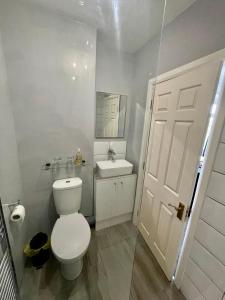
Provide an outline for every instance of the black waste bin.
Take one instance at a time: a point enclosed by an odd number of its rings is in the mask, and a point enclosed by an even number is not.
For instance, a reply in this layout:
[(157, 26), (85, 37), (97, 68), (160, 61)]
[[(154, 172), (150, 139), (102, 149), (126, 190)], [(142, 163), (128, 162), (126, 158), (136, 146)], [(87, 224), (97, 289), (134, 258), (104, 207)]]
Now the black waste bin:
[(32, 265), (37, 269), (41, 268), (46, 262), (49, 258), (50, 256), (50, 242), (48, 238), (47, 234), (40, 232), (33, 237), (29, 243), (30, 244), (25, 245), (24, 250), (24, 252), (27, 257), (31, 257)]

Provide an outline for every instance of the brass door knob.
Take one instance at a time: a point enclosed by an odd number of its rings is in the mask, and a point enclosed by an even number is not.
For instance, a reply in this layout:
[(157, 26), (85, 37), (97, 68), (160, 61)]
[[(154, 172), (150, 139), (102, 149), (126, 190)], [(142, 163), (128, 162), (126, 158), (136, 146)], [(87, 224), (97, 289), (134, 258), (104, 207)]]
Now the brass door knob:
[(179, 206), (180, 207), (177, 207), (174, 205), (170, 203), (169, 202), (168, 206), (172, 207), (177, 211), (181, 210), (183, 208)]
[(179, 202), (179, 206), (178, 207), (170, 203), (167, 205), (174, 208), (177, 212), (177, 218), (181, 220), (182, 220), (184, 211), (185, 209), (185, 205), (183, 203)]

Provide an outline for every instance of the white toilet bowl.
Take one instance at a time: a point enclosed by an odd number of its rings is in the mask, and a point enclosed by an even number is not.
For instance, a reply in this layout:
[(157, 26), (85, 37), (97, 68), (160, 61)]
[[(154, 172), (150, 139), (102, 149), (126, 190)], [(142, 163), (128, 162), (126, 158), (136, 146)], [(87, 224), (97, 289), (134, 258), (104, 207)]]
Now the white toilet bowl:
[(61, 264), (61, 271), (64, 278), (68, 280), (73, 280), (77, 278), (81, 272), (83, 264), (83, 258), (88, 248), (90, 242), (91, 234), (90, 228), (88, 223), (82, 214), (78, 213), (71, 213), (73, 214), (63, 215), (58, 218), (54, 226), (51, 236), (51, 242), (52, 250), (56, 258)]

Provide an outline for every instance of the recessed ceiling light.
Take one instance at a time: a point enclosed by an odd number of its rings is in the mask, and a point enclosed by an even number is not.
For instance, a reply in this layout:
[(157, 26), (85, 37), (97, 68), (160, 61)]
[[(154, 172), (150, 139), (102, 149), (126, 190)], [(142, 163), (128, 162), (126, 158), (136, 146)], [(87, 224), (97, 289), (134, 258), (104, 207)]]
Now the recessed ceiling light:
[(72, 80), (75, 81), (76, 80), (76, 76), (72, 76)]
[(76, 64), (77, 63), (73, 62), (73, 67), (76, 68)]
[(84, 1), (80, 0), (82, 1), (79, 1), (79, 5), (82, 6), (84, 6), (85, 2), (84, 4)]

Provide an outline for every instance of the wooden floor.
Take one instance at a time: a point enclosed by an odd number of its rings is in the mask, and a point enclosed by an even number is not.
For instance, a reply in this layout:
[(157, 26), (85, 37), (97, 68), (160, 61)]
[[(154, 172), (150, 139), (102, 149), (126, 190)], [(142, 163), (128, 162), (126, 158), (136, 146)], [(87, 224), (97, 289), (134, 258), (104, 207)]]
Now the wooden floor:
[(129, 222), (97, 232), (93, 230), (89, 249), (84, 259), (84, 267), (82, 272), (78, 279), (72, 282), (64, 280), (60, 274), (58, 262), (52, 257), (43, 269), (37, 271), (28, 266), (25, 269), (24, 279), (21, 289), (21, 300), (48, 300), (52, 299), (61, 300), (90, 300), (183, 300), (185, 299), (177, 289), (172, 285), (168, 281), (143, 240), (137, 233), (136, 228)]

